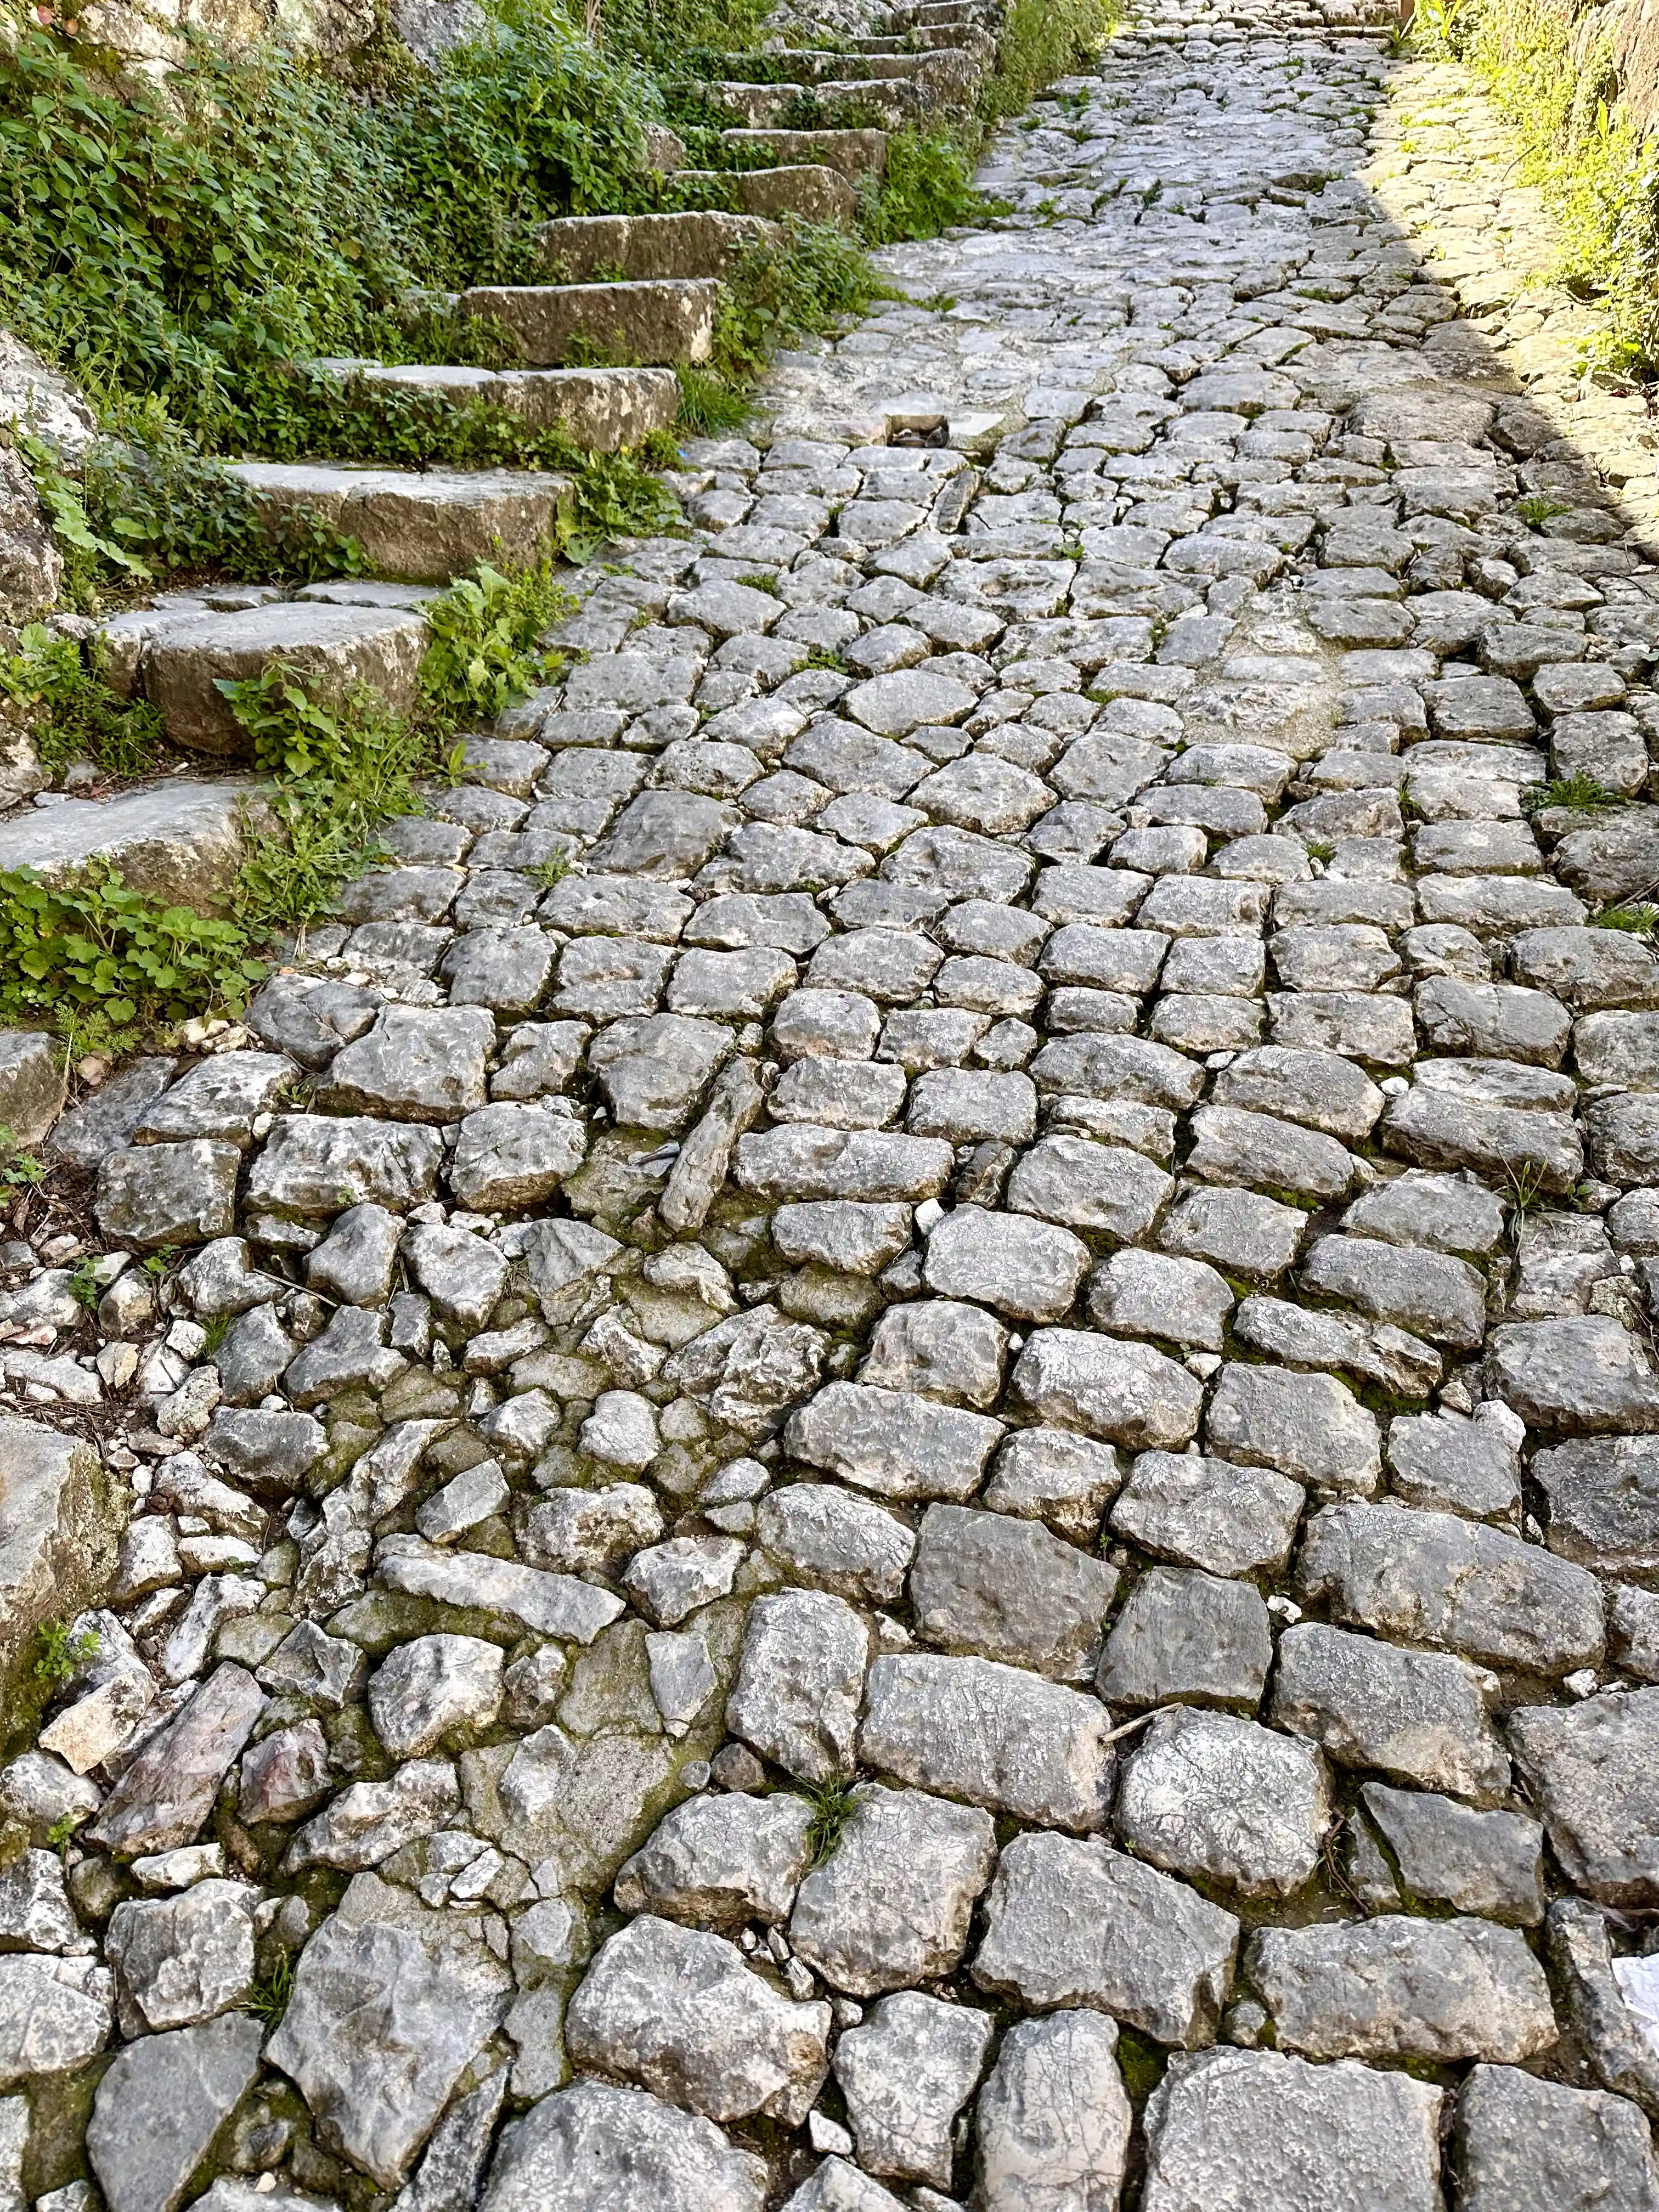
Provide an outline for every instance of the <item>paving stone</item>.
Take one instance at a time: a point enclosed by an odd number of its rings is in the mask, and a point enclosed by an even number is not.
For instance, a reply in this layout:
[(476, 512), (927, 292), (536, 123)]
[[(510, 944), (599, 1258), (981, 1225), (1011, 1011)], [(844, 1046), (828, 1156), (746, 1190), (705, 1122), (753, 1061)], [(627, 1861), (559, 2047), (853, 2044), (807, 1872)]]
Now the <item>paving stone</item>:
[(919, 2179), (949, 2188), (952, 2162), (951, 2124), (977, 2081), (994, 2028), (991, 2015), (968, 2006), (951, 2005), (915, 1991), (903, 1990), (881, 1999), (861, 2024), (845, 2032), (836, 2050), (835, 2069), (844, 2094), (862, 2166), (881, 2176)]
[(985, 1935), (972, 1965), (973, 1978), (983, 1988), (1042, 2011), (1073, 2004), (1109, 2013), (1160, 2043), (1189, 2048), (1209, 2040), (1231, 1983), (1238, 1936), (1237, 1919), (1182, 1883), (1093, 1838), (1027, 1832), (1004, 1850), (987, 1903)]
[(1523, 1707), (1511, 1716), (1508, 1733), (1517, 1761), (1529, 1784), (1557, 1856), (1575, 1887), (1607, 1905), (1642, 1906), (1656, 1893), (1659, 1860), (1648, 1744), (1659, 1710), (1659, 1693), (1644, 1690), (1604, 1692), (1571, 1708)]
[(174, 2212), (220, 2128), (258, 2073), (263, 2031), (258, 2020), (234, 2014), (204, 2024), (139, 2039), (120, 2051), (98, 2084), (87, 2135), (88, 2154), (111, 2212)]
[(852, 1607), (830, 1593), (787, 1590), (757, 1601), (751, 1610), (726, 1723), (734, 1733), (805, 1781), (822, 1784), (851, 1771), (854, 1739), (869, 1658), (869, 1630)]
[(270, 2061), (298, 2084), (311, 2107), (323, 2141), (386, 2187), (400, 2181), (460, 2076), (505, 2015), (511, 1979), (462, 1915), (429, 1911), (373, 1875), (358, 1875), (336, 1911), (307, 1942), (295, 1970), (292, 1998), (269, 2048)]
[(1097, 1700), (1016, 1668), (981, 1659), (902, 1655), (878, 1656), (870, 1670), (866, 1706), (857, 1737), (861, 1763), (909, 1784), (1030, 1820), (1082, 1832), (1103, 1825), (1111, 1770), (1105, 1709)]
[(825, 2045), (830, 2021), (826, 2002), (797, 2004), (778, 1995), (726, 1940), (642, 1912), (602, 1947), (567, 2010), (566, 2037), (574, 2060), (680, 2100), (712, 2119), (730, 2120), (761, 2114), (798, 2126), (814, 2100), (829, 2064)]
[(1062, 1680), (1086, 1680), (1097, 1658), (1103, 1626), (1120, 1580), (1115, 1569), (1064, 1542), (1033, 1522), (936, 1504), (923, 1516), (909, 1586), (917, 1627), (927, 1640), (948, 1650), (1011, 1662)]
[(782, 1790), (768, 1796), (720, 1795), (692, 1799), (670, 1811), (645, 1845), (624, 1863), (615, 1879), (618, 1907), (629, 1913), (650, 1912), (695, 1924), (736, 1927), (751, 1917), (775, 1923), (787, 1920), (799, 1883), (810, 1869), (812, 1808), (805, 1799)]
[(1255, 1709), (1261, 1699), (1272, 1660), (1272, 1636), (1266, 1606), (1254, 1585), (1188, 1570), (1155, 1565), (1139, 1577), (1113, 1625), (1096, 1680), (1100, 1695), (1114, 1704), (1147, 1707), (1172, 1698)]
[(1012, 1389), (1039, 1419), (1078, 1428), (1101, 1439), (1137, 1449), (1173, 1449), (1189, 1442), (1197, 1425), (1203, 1395), (1194, 1378), (1170, 1358), (1146, 1346), (1063, 1329), (1039, 1329), (1030, 1338), (1015, 1369)]
[(1469, 2212), (1507, 2212), (1528, 2202), (1547, 2202), (1577, 2212), (1580, 2206), (1638, 2207), (1650, 2201), (1656, 2185), (1650, 2125), (1637, 2106), (1626, 2100), (1539, 2079), (1520, 2069), (1482, 2063), (1473, 2069), (1459, 2100), (1455, 2136), (1463, 2204)]
[(933, 1404), (918, 1396), (861, 1384), (831, 1382), (789, 1419), (783, 1435), (788, 1455), (866, 1490), (893, 1498), (964, 1498), (978, 1487), (989, 1457), (1004, 1434), (1002, 1424), (983, 1416)]
[(1287, 1629), (1280, 1638), (1270, 1717), (1278, 1725), (1312, 1737), (1338, 1765), (1375, 1769), (1401, 1781), (1487, 1802), (1507, 1790), (1510, 1763), (1492, 1721), (1498, 1694), (1498, 1677), (1453, 1655), (1413, 1651), (1322, 1624), (1306, 1623)]
[(1070, 2008), (1044, 2020), (1018, 2021), (1008, 2030), (975, 2107), (979, 2187), (988, 2212), (1038, 2212), (1110, 2199), (1121, 2188), (1132, 2118), (1116, 2057), (1115, 2023), (1090, 2011)]
[(1269, 1468), (1237, 1465), (1219, 1459), (1150, 1452), (1139, 1455), (1110, 1512), (1112, 1528), (1158, 1556), (1219, 1576), (1247, 1575), (1266, 1567), (1279, 1572), (1285, 1565), (1306, 1497), (1300, 1485)]
[(1308, 1522), (1297, 1562), (1297, 1587), (1305, 1596), (1327, 1605), (1334, 1619), (1413, 1644), (1452, 1649), (1476, 1660), (1557, 1677), (1599, 1662), (1606, 1637), (1602, 1599), (1594, 1576), (1533, 1545), (1461, 1516), (1351, 1501), (1324, 1507)]
[(1519, 1932), (1465, 1917), (1440, 1922), (1382, 1915), (1360, 1925), (1262, 1929), (1250, 1940), (1244, 1966), (1273, 2014), (1279, 2046), (1320, 2057), (1398, 2057), (1439, 2062), (1472, 2057), (1514, 2063), (1550, 2049), (1558, 2033), (1544, 1973)]
[(1443, 1796), (1402, 1791), (1378, 1784), (1365, 1784), (1362, 1802), (1398, 1862), (1401, 1880), (1413, 1895), (1451, 1905), (1460, 1912), (1480, 1914), (1522, 1925), (1535, 1925), (1542, 1919), (1545, 1904), (1541, 1859), (1542, 1832), (1537, 1823), (1511, 1812), (1474, 1812)]
[(1401, 2072), (1375, 2070), (1349, 2060), (1320, 2067), (1277, 2051), (1217, 2049), (1176, 2058), (1147, 2105), (1147, 2212), (1210, 2212), (1243, 2178), (1285, 2212), (1310, 2212), (1346, 2201), (1385, 2212), (1432, 2212), (1440, 2201), (1437, 2117), (1443, 2092)]
[(1290, 1894), (1305, 1884), (1316, 1868), (1334, 1810), (1324, 1760), (1310, 1745), (1231, 1715), (1185, 1711), (1160, 1713), (1126, 1759), (1114, 1817), (1117, 1833), (1140, 1856), (1171, 1872), (1213, 1881), (1247, 1894)]
[(1374, 1494), (1380, 1477), (1381, 1443), (1376, 1419), (1341, 1384), (1328, 1376), (1297, 1374), (1284, 1369), (1229, 1363), (1222, 1370), (1205, 1420), (1206, 1442), (1218, 1456), (1270, 1467), (1318, 1491), (1364, 1497)]
[(487, 2212), (532, 2212), (532, 2208), (557, 2202), (576, 2212), (761, 2212), (768, 2186), (764, 2161), (750, 2153), (735, 2150), (714, 2124), (642, 2092), (580, 2079), (534, 2104), (524, 2118), (506, 2128), (481, 2201)]
[(832, 1987), (860, 1998), (950, 1974), (963, 1957), (974, 1904), (990, 1878), (995, 1855), (994, 1825), (988, 1814), (909, 1790), (896, 1791), (872, 1784), (860, 1785), (836, 1849), (800, 1884), (788, 1924), (793, 1950)]

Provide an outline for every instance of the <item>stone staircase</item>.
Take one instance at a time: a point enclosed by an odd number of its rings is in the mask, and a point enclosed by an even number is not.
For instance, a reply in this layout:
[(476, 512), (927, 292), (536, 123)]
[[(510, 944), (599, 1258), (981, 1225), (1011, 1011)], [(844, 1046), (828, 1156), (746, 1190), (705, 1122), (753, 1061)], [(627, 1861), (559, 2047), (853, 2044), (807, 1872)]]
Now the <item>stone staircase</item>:
[[(390, 468), (360, 465), (349, 451), (350, 407), (367, 393), (410, 392), (490, 404), (535, 430), (558, 429), (586, 451), (617, 453), (675, 425), (681, 370), (710, 360), (723, 280), (745, 251), (781, 239), (783, 217), (853, 227), (859, 186), (884, 172), (889, 132), (966, 113), (994, 56), (1000, 0), (899, 0), (882, 35), (848, 40), (840, 50), (781, 49), (764, 55), (766, 82), (745, 81), (757, 58), (739, 52), (717, 57), (723, 74), (672, 88), (726, 118), (718, 169), (690, 168), (672, 132), (655, 132), (649, 159), (683, 206), (672, 212), (580, 216), (546, 222), (538, 235), (549, 283), (479, 287), (422, 303), (496, 324), (520, 359), (507, 368), (330, 356), (307, 364), (341, 393), (341, 453), (325, 462), (238, 461), (231, 471), (275, 514), (309, 514), (357, 541), (369, 574), (287, 592), (274, 587), (171, 592), (101, 626), (114, 682), (157, 706), (172, 743), (216, 778), (204, 781), (179, 769), (158, 784), (102, 804), (56, 795), (0, 826), (0, 868), (30, 861), (64, 876), (97, 854), (117, 857), (130, 883), (213, 908), (235, 874), (235, 825), (246, 790), (232, 775), (247, 746), (217, 686), (282, 660), (301, 669), (319, 699), (370, 681), (398, 708), (410, 703), (426, 633), (421, 603), (483, 560), (530, 562), (546, 548), (574, 495), (570, 479), (552, 471)], [(793, 128), (780, 118), (817, 112), (825, 126)]]

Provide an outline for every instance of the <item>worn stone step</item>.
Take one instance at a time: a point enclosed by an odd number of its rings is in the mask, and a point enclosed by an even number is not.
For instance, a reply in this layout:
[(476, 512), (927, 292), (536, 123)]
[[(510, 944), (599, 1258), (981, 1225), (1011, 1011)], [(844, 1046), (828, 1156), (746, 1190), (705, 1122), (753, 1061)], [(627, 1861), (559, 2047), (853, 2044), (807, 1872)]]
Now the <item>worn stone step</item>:
[(696, 364), (709, 359), (718, 307), (719, 288), (714, 280), (678, 278), (587, 285), (477, 287), (460, 295), (462, 310), (495, 319), (511, 333), (529, 366), (559, 366), (579, 345), (638, 362), (662, 365)]
[(338, 699), (357, 684), (372, 684), (397, 712), (407, 712), (415, 704), (418, 674), (428, 637), (426, 620), (415, 610), (289, 601), (231, 614), (207, 614), (165, 623), (144, 642), (138, 671), (144, 692), (161, 714), (170, 740), (183, 748), (229, 759), (249, 757), (249, 741), (217, 687), (219, 680), (255, 678), (275, 661), (294, 667), (319, 699)]
[[(603, 271), (618, 270), (629, 282), (720, 276), (742, 252), (781, 235), (775, 225), (752, 216), (710, 210), (640, 216), (606, 215), (557, 219), (542, 225), (537, 237), (549, 269), (567, 283), (589, 284)], [(663, 372), (614, 370), (602, 373), (615, 376), (656, 374)], [(581, 371), (543, 372), (568, 377)]]
[(408, 471), (340, 465), (250, 462), (237, 465), (233, 471), (263, 501), (283, 509), (308, 508), (358, 541), (370, 570), (386, 577), (418, 582), (446, 582), (492, 556), (527, 562), (538, 557), (555, 533), (558, 515), (573, 497), (569, 478), (556, 473), (526, 471)]
[[(905, 49), (902, 40), (889, 39), (854, 42), (848, 50), (769, 49), (764, 57), (769, 65), (780, 67), (797, 86), (816, 86), (827, 80), (862, 76), (899, 78), (926, 73), (930, 58)], [(738, 52), (720, 57), (726, 78), (739, 79), (748, 57)]]
[(672, 373), (661, 368), (596, 368), (496, 371), (455, 365), (386, 365), (370, 360), (325, 357), (312, 365), (349, 383), (441, 392), (458, 402), (482, 401), (511, 414), (532, 428), (558, 428), (587, 450), (608, 453), (638, 445), (648, 434), (672, 427), (678, 411), (679, 390)]
[(210, 781), (174, 778), (100, 802), (63, 798), (48, 807), (31, 806), (0, 822), (0, 871), (31, 866), (49, 882), (62, 882), (94, 859), (106, 860), (120, 872), (125, 886), (165, 903), (188, 904), (204, 913), (224, 911), (245, 851), (243, 807), (260, 789), (254, 779), (228, 777)]
[(857, 214), (857, 197), (848, 179), (836, 169), (822, 164), (802, 163), (743, 171), (681, 171), (676, 182), (683, 188), (718, 192), (731, 190), (749, 215), (775, 218), (793, 214), (805, 221), (852, 226)]
[(692, 88), (708, 105), (740, 118), (747, 128), (773, 127), (803, 100), (831, 112), (850, 108), (874, 112), (886, 129), (900, 130), (933, 112), (939, 103), (925, 81), (908, 76), (890, 79), (862, 76), (852, 78), (824, 80), (810, 88), (792, 84), (750, 84), (737, 82), (702, 83)]
[(779, 165), (816, 164), (830, 167), (852, 179), (884, 172), (887, 155), (887, 134), (880, 130), (865, 128), (843, 130), (732, 129), (720, 132), (721, 143), (738, 154), (762, 150), (775, 155)]

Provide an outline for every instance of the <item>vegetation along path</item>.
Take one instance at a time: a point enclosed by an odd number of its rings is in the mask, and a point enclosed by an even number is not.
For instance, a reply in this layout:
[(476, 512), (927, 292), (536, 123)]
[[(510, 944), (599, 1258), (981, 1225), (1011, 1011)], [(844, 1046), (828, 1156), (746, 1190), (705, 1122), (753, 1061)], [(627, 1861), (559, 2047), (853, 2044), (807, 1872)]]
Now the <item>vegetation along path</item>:
[[(0, 1551), (13, 1737), (0, 1779), (0, 2191), (54, 2212), (1655, 2212), (1659, 2069), (1659, 1001), (1652, 452), (1636, 386), (1583, 380), (1594, 288), (1522, 284), (1553, 218), (1464, 69), (1331, 3), (1165, 0), (983, 143), (974, 202), (956, 158), (1035, 18), (925, 0), (696, 66), (631, 139), (649, 187), (530, 209), (540, 263), (402, 241), (403, 315), (292, 313), (265, 349), (181, 310), (93, 392), (113, 454), (55, 372), (8, 482), (45, 500), (38, 610), (133, 554), (173, 579), (33, 630), (11, 656), (6, 900)], [(96, 380), (40, 283), (25, 336)], [(879, 293), (839, 237), (881, 236)]]

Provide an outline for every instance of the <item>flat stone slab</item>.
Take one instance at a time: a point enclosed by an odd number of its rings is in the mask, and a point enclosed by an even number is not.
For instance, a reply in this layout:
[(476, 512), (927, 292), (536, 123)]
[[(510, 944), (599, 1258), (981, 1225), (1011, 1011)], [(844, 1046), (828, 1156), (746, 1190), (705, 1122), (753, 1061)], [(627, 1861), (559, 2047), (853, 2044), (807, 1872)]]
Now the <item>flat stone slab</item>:
[(697, 364), (710, 358), (720, 289), (713, 278), (699, 277), (598, 284), (477, 287), (461, 295), (463, 312), (488, 318), (501, 325), (518, 344), (526, 363), (533, 367), (560, 366), (576, 342), (652, 365)]
[(232, 470), (263, 504), (286, 514), (308, 510), (356, 541), (372, 574), (414, 582), (446, 583), (488, 559), (531, 563), (544, 554), (572, 495), (568, 479), (553, 473), (503, 470), (418, 472), (305, 464), (246, 462)]
[(535, 428), (561, 428), (578, 445), (593, 451), (613, 452), (638, 446), (650, 433), (672, 428), (679, 410), (678, 381), (663, 368), (598, 367), (499, 371), (459, 365), (385, 364), (370, 361), (319, 361), (314, 367), (338, 372), (346, 384), (439, 393), (459, 405), (477, 404), (501, 410)]
[[(261, 787), (251, 781), (169, 781), (97, 802), (68, 798), (48, 808), (26, 808), (0, 822), (0, 871), (32, 867), (49, 882), (62, 883), (94, 859), (106, 860), (119, 873), (125, 886), (165, 903), (187, 903), (207, 914), (223, 910), (245, 852), (244, 806), (258, 799)], [(198, 698), (204, 714), (212, 714), (205, 701)]]
[(721, 276), (744, 252), (781, 236), (778, 226), (751, 216), (712, 210), (651, 215), (601, 215), (562, 218), (541, 225), (537, 240), (550, 272), (564, 283), (585, 284), (617, 270), (629, 282)]
[[(310, 695), (326, 703), (337, 703), (357, 684), (371, 684), (397, 713), (414, 706), (417, 675), (428, 638), (424, 620), (412, 611), (332, 606), (313, 602), (281, 602), (235, 613), (204, 615), (166, 627), (151, 640), (143, 654), (142, 672), (145, 692), (162, 716), (170, 739), (183, 748), (231, 759), (249, 757), (252, 744), (217, 686), (222, 681), (254, 678), (275, 661), (289, 665), (301, 675)], [(294, 507), (311, 502), (297, 490), (286, 502)], [(345, 471), (287, 471), (324, 477)], [(246, 463), (245, 471), (271, 465)], [(272, 486), (272, 495), (282, 500), (282, 488)]]

